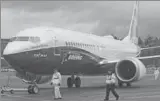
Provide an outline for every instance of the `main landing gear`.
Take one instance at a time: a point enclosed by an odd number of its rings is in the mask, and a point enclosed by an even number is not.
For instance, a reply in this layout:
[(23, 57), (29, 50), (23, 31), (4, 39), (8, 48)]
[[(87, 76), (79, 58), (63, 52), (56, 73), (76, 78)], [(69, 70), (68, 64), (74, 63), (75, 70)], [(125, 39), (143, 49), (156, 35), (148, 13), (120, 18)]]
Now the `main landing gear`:
[[(119, 81), (118, 83), (119, 87), (122, 87), (124, 83)], [(128, 87), (131, 87), (131, 83), (126, 83), (127, 88)]]
[(68, 77), (67, 82), (67, 84), (68, 88), (72, 88), (75, 83), (75, 87), (77, 88), (80, 88), (81, 84), (81, 80), (80, 77), (76, 76), (76, 78), (73, 74), (71, 77)]

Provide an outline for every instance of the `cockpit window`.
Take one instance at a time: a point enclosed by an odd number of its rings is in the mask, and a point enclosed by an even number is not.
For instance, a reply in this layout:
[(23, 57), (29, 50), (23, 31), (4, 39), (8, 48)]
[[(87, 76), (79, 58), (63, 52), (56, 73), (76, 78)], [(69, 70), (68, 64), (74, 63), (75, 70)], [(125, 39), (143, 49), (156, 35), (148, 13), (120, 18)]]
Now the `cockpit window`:
[(17, 37), (17, 41), (28, 41), (29, 39), (29, 37)]
[(10, 40), (10, 42), (17, 41), (29, 41), (35, 43), (40, 42), (40, 37), (26, 37), (22, 36), (24, 37), (12, 37)]

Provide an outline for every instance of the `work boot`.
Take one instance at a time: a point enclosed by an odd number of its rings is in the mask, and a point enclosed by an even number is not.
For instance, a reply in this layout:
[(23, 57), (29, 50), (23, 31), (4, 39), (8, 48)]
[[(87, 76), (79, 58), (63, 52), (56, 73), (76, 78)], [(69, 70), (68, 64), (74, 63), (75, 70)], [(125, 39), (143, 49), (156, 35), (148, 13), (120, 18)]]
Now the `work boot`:
[(117, 96), (116, 99), (117, 101), (119, 98), (119, 96)]
[(58, 98), (54, 98), (54, 100), (58, 100)]
[(108, 101), (110, 99), (104, 99), (104, 101)]

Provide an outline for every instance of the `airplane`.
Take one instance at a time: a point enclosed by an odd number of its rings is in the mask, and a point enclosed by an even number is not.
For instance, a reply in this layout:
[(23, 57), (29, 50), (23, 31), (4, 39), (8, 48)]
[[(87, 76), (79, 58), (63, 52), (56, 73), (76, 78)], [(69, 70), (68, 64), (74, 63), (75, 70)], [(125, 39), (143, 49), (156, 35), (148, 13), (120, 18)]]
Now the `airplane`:
[(12, 37), (4, 50), (3, 55), (4, 59), (16, 70), (16, 76), (20, 78), (25, 82), (29, 84), (28, 89), (28, 94), (37, 94), (39, 91), (37, 84), (41, 84), (49, 82), (52, 78), (53, 71), (56, 67), (62, 75), (72, 75), (67, 80), (67, 85), (70, 89), (74, 84), (78, 89), (81, 85), (81, 80), (79, 75), (105, 75), (108, 70), (113, 70), (116, 76), (118, 81), (118, 85), (121, 87), (124, 83), (131, 87), (131, 83), (141, 80), (145, 76), (146, 72), (145, 65), (140, 61), (144, 59), (160, 57), (160, 55), (153, 56), (139, 57), (142, 49), (138, 45), (138, 10), (139, 6), (138, 5), (138, 1), (136, 1), (134, 8), (128, 35), (124, 39), (120, 40), (115, 39), (109, 35), (110, 36), (100, 36), (66, 29), (54, 27), (38, 27), (30, 28), (20, 31), (17, 35)]

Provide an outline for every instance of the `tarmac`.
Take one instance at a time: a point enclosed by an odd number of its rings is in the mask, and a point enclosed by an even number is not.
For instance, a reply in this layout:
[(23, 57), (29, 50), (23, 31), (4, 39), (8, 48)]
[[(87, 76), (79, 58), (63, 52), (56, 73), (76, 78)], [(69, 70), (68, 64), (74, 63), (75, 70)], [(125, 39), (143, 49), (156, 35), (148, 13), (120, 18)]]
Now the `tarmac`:
[[(103, 101), (103, 100), (105, 96), (105, 85), (104, 80), (105, 82), (105, 77), (103, 76), (83, 76), (81, 77), (82, 83), (81, 88), (67, 88), (66, 83), (67, 76), (63, 76), (62, 83), (61, 94), (62, 92), (63, 99), (57, 101)], [(116, 89), (120, 96), (120, 97), (119, 101), (159, 101), (160, 97), (160, 79), (158, 80), (154, 80), (154, 76), (152, 75), (147, 75), (145, 78), (137, 82), (133, 83), (131, 87), (127, 87), (119, 88)], [(24, 91), (18, 92), (14, 92), (14, 94), (10, 94), (9, 92), (6, 92), (2, 95), (1, 93), (0, 101), (54, 101), (54, 99), (52, 93), (52, 89), (51, 85), (47, 84), (43, 84), (41, 85), (37, 85), (40, 87), (40, 91), (39, 94), (28, 94), (28, 92)], [(28, 87), (28, 84), (26, 84), (23, 82), (18, 78), (14, 76), (11, 77), (10, 85), (11, 87), (18, 88), (23, 88)], [(6, 73), (0, 73), (0, 86), (2, 86), (6, 84), (7, 78)], [(115, 100), (115, 98), (111, 93), (110, 95), (110, 100), (113, 101)]]

